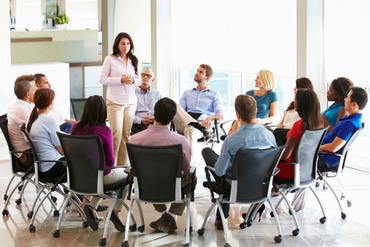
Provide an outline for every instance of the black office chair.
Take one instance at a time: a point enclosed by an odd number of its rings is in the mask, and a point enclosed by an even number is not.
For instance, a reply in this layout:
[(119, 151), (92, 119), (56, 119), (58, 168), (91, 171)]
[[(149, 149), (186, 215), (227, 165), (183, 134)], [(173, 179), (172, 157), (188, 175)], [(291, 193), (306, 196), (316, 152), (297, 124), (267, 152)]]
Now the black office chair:
[[(181, 188), (181, 184), (183, 161), (182, 144), (167, 146), (143, 146), (127, 143), (127, 148), (131, 166), (130, 175), (132, 176), (134, 188), (134, 194), (131, 198), (130, 215), (133, 211), (133, 205), (136, 200), (138, 205), (142, 223), (138, 231), (143, 232), (145, 228), (143, 214), (140, 206), (140, 202), (160, 204), (175, 203), (186, 203), (186, 243), (182, 246), (189, 246), (191, 229), (190, 206), (190, 202), (194, 200), (194, 194), (196, 179), (195, 167), (191, 167), (190, 173), (192, 178), (190, 183), (185, 188)], [(127, 230), (125, 234), (125, 239), (121, 246), (129, 247)], [(127, 218), (127, 226), (130, 222), (130, 218)], [(189, 191), (190, 197), (186, 196)]]
[[(34, 184), (33, 176), (34, 172), (34, 168), (32, 164), (32, 166), (24, 166), (14, 154), (22, 154), (27, 152), (20, 152), (14, 151), (8, 132), (8, 123), (7, 114), (5, 114), (0, 116), (0, 127), (3, 134), (7, 143), (12, 167), (12, 173), (13, 175), (8, 184), (6, 190), (4, 194), (4, 202), (5, 200), (4, 208), (2, 212), (2, 216), (8, 216), (9, 212), (7, 207), (14, 193), (17, 189), (20, 191), (19, 198), (15, 200), (16, 204), (19, 205), (22, 203), (22, 197), (27, 184), (30, 182)], [(19, 178), (21, 180), (12, 187), (11, 187), (13, 182), (15, 178)], [(11, 192), (8, 194), (9, 190)]]
[[(208, 210), (204, 219), (201, 229), (198, 230), (198, 233), (201, 237), (205, 231), (205, 226), (210, 215), (210, 214), (216, 205), (219, 209), (226, 243), (225, 246), (230, 246), (229, 241), (228, 230), (224, 214), (221, 207), (221, 203), (238, 204), (254, 204), (258, 202), (259, 206), (266, 201), (268, 202), (272, 211), (276, 214), (274, 206), (271, 201), (270, 197), (272, 184), (272, 176), (285, 146), (279, 146), (281, 147), (266, 149), (241, 149), (237, 152), (232, 164), (231, 191), (226, 191), (218, 186), (215, 182), (211, 180), (210, 171), (214, 171), (214, 168), (208, 166), (205, 168), (207, 181), (203, 183), (203, 186), (209, 188), (211, 193), (211, 200), (212, 204)], [(274, 241), (278, 243), (282, 242), (282, 234), (279, 220), (277, 217), (275, 221), (278, 233), (278, 235), (274, 237)], [(215, 198), (214, 193), (219, 194), (218, 198)]]
[(76, 121), (80, 121), (80, 120), (82, 116), (84, 105), (87, 99), (88, 98), (71, 98), (70, 100), (72, 109), (73, 111), (74, 116)]
[[(64, 184), (67, 180), (66, 174), (60, 177), (39, 177), (39, 165), (43, 162), (61, 162), (54, 160), (43, 160), (39, 159), (38, 155), (34, 146), (34, 144), (28, 132), (27, 132), (25, 124), (23, 124), (20, 129), (25, 136), (29, 144), (30, 144), (33, 155), (35, 166), (34, 178), (35, 184), (38, 190), (38, 193), (34, 202), (31, 210), (27, 213), (27, 217), (31, 219), (29, 227), (29, 232), (35, 232), (36, 230), (34, 223), (38, 212), (41, 207), (47, 198), (51, 203), (54, 213), (53, 212), (54, 217), (59, 217), (60, 213), (60, 209), (57, 208), (54, 202), (51, 197), (51, 193), (55, 191), (66, 199), (67, 195), (65, 192), (67, 188)], [(73, 203), (78, 209), (81, 202), (76, 195), (75, 200), (70, 200), (70, 203)], [(41, 199), (39, 203), (38, 202), (42, 194), (46, 194)], [(83, 215), (82, 210), (79, 214)]]
[(344, 186), (341, 182), (340, 177), (343, 173), (345, 166), (348, 153), (349, 149), (360, 133), (365, 127), (365, 125), (363, 122), (361, 128), (355, 131), (350, 138), (346, 143), (342, 149), (342, 153), (340, 154), (320, 151), (320, 155), (323, 154), (329, 154), (334, 155), (339, 157), (339, 161), (338, 166), (333, 168), (329, 168), (319, 167), (318, 170), (319, 179), (324, 182), (323, 189), (327, 189), (327, 187), (330, 189), (335, 197), (340, 209), (341, 213), (341, 218), (344, 219), (346, 218), (346, 214), (344, 212), (337, 194), (334, 191), (332, 187), (328, 182), (327, 179), (332, 178), (336, 178), (341, 187), (342, 191), (340, 199), (347, 198), (347, 207), (351, 207), (352, 203), (347, 197)]
[[(320, 220), (321, 223), (326, 223), (326, 218), (325, 213), (321, 203), (317, 195), (312, 187), (316, 184), (317, 164), (318, 154), (321, 143), (326, 133), (328, 128), (325, 128), (317, 130), (305, 130), (302, 135), (297, 145), (295, 156), (295, 162), (283, 162), (287, 165), (292, 165), (294, 168), (294, 178), (291, 180), (274, 177), (273, 182), (279, 186), (278, 192), (283, 196), (276, 205), (275, 208), (277, 209), (283, 199), (289, 207), (289, 211), (293, 216), (297, 228), (293, 232), (294, 237), (299, 234), (299, 226), (295, 211), (292, 206), (295, 206), (304, 191), (309, 188), (315, 196), (322, 210), (323, 216)], [(289, 202), (286, 196), (289, 192), (296, 191), (300, 189), (298, 194), (291, 204)], [(271, 213), (272, 218), (275, 215)]]
[[(67, 179), (68, 189), (70, 193), (64, 202), (62, 209), (64, 210), (70, 198), (75, 194), (89, 196), (98, 196), (102, 198), (108, 198), (113, 199), (106, 218), (104, 228), (103, 237), (99, 240), (99, 244), (104, 247), (107, 243), (107, 237), (110, 219), (115, 205), (119, 200), (128, 211), (128, 207), (122, 197), (122, 193), (125, 187), (128, 183), (128, 177), (115, 183), (110, 185), (103, 185), (104, 173), (104, 151), (98, 135), (84, 136), (69, 135), (61, 132), (57, 132), (62, 147), (65, 155), (67, 168)], [(57, 228), (53, 233), (53, 237), (59, 237), (60, 233), (61, 218), (60, 216), (58, 223)], [(136, 223), (135, 218), (132, 218), (134, 224), (130, 228), (131, 232), (136, 230)], [(114, 167), (113, 169), (122, 169), (122, 167)], [(119, 190), (118, 194), (115, 192)]]

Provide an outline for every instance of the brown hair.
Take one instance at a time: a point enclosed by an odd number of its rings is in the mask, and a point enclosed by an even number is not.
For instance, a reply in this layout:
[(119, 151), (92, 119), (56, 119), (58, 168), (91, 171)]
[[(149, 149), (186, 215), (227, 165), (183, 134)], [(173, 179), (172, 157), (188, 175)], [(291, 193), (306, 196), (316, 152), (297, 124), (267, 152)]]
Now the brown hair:
[(32, 125), (34, 122), (38, 117), (38, 109), (44, 109), (51, 105), (52, 104), (55, 97), (55, 93), (52, 89), (46, 88), (39, 88), (41, 89), (37, 89), (34, 95), (34, 102), (35, 106), (32, 111), (29, 118), (27, 126), (27, 131), (30, 132)]
[(32, 86), (30, 82), (31, 82), (35, 80), (35, 76), (31, 75), (24, 75), (20, 76), (15, 80), (14, 87), (14, 92), (17, 98), (19, 99), (23, 99), (26, 94), (31, 90)]
[(257, 109), (257, 105), (256, 101), (252, 96), (244, 94), (237, 96), (234, 104), (236, 112), (239, 114), (242, 120), (248, 123), (256, 117)]
[(113, 51), (112, 55), (117, 56), (121, 55), (120, 54), (119, 48), (119, 42), (120, 42), (122, 38), (126, 38), (129, 40), (130, 44), (130, 49), (128, 53), (127, 54), (131, 61), (135, 71), (135, 74), (139, 75), (138, 74), (138, 58), (133, 54), (134, 52), (134, 44), (133, 40), (129, 34), (124, 32), (120, 32), (116, 37), (114, 41), (113, 47)]

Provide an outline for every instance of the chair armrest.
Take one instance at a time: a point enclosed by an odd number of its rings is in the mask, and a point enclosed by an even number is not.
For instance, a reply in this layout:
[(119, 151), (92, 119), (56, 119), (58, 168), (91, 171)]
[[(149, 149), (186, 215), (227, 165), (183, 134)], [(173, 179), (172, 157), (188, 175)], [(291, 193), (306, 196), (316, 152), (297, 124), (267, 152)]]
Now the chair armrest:
[(227, 133), (224, 127), (225, 124), (235, 121), (235, 119), (230, 119), (225, 121), (224, 121), (220, 123), (220, 128), (224, 135), (227, 135)]

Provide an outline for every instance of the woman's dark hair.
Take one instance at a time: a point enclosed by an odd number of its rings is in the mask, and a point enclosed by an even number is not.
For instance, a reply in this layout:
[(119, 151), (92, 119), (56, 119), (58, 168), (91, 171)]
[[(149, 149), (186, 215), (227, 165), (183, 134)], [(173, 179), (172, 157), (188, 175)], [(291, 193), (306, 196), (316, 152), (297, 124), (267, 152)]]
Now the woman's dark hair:
[(130, 49), (128, 53), (127, 54), (130, 59), (135, 70), (135, 74), (139, 75), (138, 74), (138, 58), (133, 54), (134, 52), (134, 43), (131, 37), (128, 33), (122, 32), (116, 36), (116, 37), (113, 44), (113, 51), (112, 55), (117, 56), (121, 55), (118, 47), (120, 42), (122, 38), (126, 38), (129, 40), (130, 44)]
[(317, 95), (313, 90), (309, 89), (298, 89), (295, 98), (297, 105), (297, 110), (298, 114), (303, 120), (304, 125), (304, 129), (313, 130), (321, 128), (323, 126), (322, 119), (320, 111), (320, 103)]
[(160, 125), (166, 125), (170, 123), (173, 119), (177, 111), (177, 105), (172, 99), (165, 97), (161, 99), (155, 104), (154, 111), (154, 112), (155, 121), (162, 124)]
[(74, 127), (71, 134), (73, 135), (77, 133), (86, 126), (99, 125), (106, 125), (107, 113), (107, 108), (105, 102), (101, 96), (95, 95), (94, 96), (90, 96), (86, 101), (84, 105), (83, 111), (81, 119)]
[[(303, 88), (307, 88), (313, 90), (314, 90), (313, 84), (312, 84), (311, 80), (305, 77), (301, 77), (297, 79), (296, 80), (296, 88), (298, 89)], [(292, 101), (289, 105), (285, 111), (286, 112), (291, 110), (294, 109), (294, 101)]]
[(38, 117), (38, 109), (44, 109), (51, 105), (52, 104), (55, 97), (55, 93), (52, 89), (46, 88), (40, 88), (35, 91), (34, 96), (34, 103), (35, 105), (30, 115), (27, 126), (27, 131), (30, 132), (32, 125), (34, 122)]
[(331, 85), (337, 97), (337, 101), (340, 103), (344, 103), (344, 98), (346, 98), (349, 92), (354, 85), (352, 81), (350, 79), (343, 77), (338, 77), (332, 81)]

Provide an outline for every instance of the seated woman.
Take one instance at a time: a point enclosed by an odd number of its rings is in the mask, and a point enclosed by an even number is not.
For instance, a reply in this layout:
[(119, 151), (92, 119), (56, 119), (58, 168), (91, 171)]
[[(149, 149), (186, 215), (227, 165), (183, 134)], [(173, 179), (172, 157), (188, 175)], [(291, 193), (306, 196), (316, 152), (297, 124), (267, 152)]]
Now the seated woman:
[[(107, 108), (102, 96), (90, 96), (85, 103), (81, 119), (79, 122), (75, 122), (72, 126), (71, 135), (98, 135), (102, 144), (104, 151), (104, 168), (110, 168), (115, 167), (115, 162), (113, 146), (113, 138), (111, 130), (106, 124), (107, 114)], [(96, 217), (96, 210), (101, 199), (100, 197), (93, 197), (89, 204), (84, 206), (84, 211), (87, 217), (89, 226), (94, 230), (98, 230), (98, 220)], [(125, 178), (127, 175), (124, 171), (124, 166), (116, 169), (108, 169), (104, 171), (104, 179), (103, 183), (107, 185), (115, 183)], [(119, 212), (121, 211), (122, 205), (118, 200), (117, 202), (110, 220), (114, 223), (116, 229), (121, 232), (125, 232), (125, 227), (119, 218)], [(122, 197), (127, 193), (127, 189), (124, 189)]]
[[(295, 122), (300, 119), (299, 115), (294, 106), (294, 99), (289, 105), (285, 111), (282, 119), (279, 124), (278, 124), (276, 129), (274, 129), (273, 134), (275, 135), (276, 141), (278, 146), (282, 145), (287, 142), (286, 141), (286, 135), (287, 133), (292, 127)], [(308, 88), (312, 90), (314, 90), (313, 84), (312, 83), (309, 79), (305, 77), (301, 77), (301, 78), (296, 79), (296, 87), (292, 90), (294, 90), (294, 94), (296, 94), (297, 90), (301, 88)]]
[(332, 81), (327, 92), (327, 101), (335, 101), (327, 109), (322, 112), (324, 122), (325, 126), (329, 126), (328, 132), (331, 132), (334, 127), (338, 122), (346, 113), (344, 107), (344, 100), (352, 87), (354, 86), (353, 82), (349, 79), (344, 77), (338, 77)]
[[(55, 93), (52, 89), (46, 88), (41, 88), (36, 90), (34, 96), (34, 102), (35, 106), (31, 112), (27, 126), (27, 130), (34, 143), (35, 148), (40, 160), (51, 160), (60, 161), (64, 160), (64, 154), (57, 135), (56, 132), (59, 131), (59, 126), (55, 119), (48, 114), (53, 108), (53, 102), (55, 97)], [(55, 178), (63, 176), (66, 174), (66, 166), (61, 162), (41, 162), (39, 166), (39, 176), (42, 178)], [(66, 183), (66, 178), (61, 181)]]
[[(287, 136), (287, 145), (281, 157), (281, 160), (286, 161), (294, 161), (295, 157), (295, 153), (297, 145), (302, 135), (305, 130), (314, 130), (319, 129), (324, 127), (320, 112), (320, 103), (318, 97), (314, 91), (310, 89), (298, 89), (295, 97), (294, 104), (295, 108), (297, 111), (300, 119), (293, 124), (292, 128), (288, 131)], [(274, 176), (274, 179), (278, 178), (283, 179), (293, 179), (294, 173), (293, 166), (285, 164), (281, 162), (277, 165), (280, 170), (278, 174)]]
[[(252, 96), (256, 100), (257, 104), (257, 120), (263, 124), (273, 122), (278, 112), (278, 98), (276, 92), (273, 90), (275, 86), (274, 80), (274, 76), (272, 72), (268, 70), (260, 70), (257, 75), (255, 81), (255, 89), (247, 91), (246, 94)], [(234, 121), (227, 135), (233, 134), (237, 130), (240, 125), (239, 121)]]

